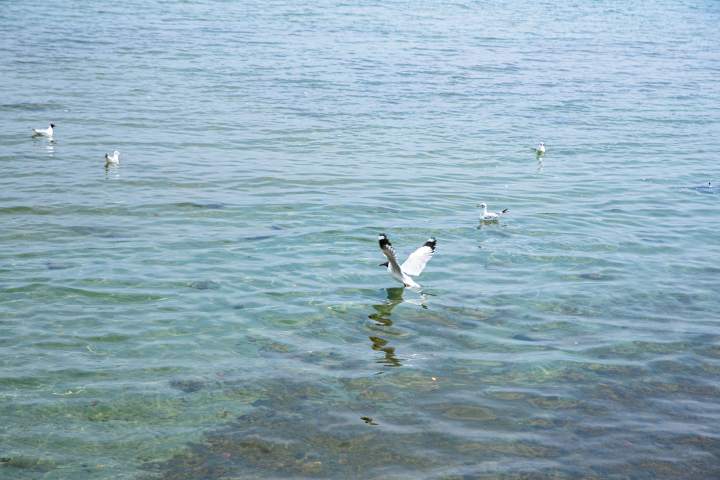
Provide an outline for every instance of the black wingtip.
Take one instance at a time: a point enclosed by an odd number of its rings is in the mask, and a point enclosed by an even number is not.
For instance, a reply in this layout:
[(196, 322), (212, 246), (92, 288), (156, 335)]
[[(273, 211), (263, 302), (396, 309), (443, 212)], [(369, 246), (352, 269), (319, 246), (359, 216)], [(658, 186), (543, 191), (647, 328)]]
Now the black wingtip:
[(379, 236), (379, 244), (382, 249), (385, 245), (391, 245), (391, 244), (387, 237), (384, 233), (380, 233)]
[(428, 240), (423, 246), (427, 246), (430, 247), (433, 253), (437, 242), (435, 237), (433, 236), (431, 236)]
[(502, 211), (503, 214), (507, 212), (509, 209), (510, 208), (507, 208)]

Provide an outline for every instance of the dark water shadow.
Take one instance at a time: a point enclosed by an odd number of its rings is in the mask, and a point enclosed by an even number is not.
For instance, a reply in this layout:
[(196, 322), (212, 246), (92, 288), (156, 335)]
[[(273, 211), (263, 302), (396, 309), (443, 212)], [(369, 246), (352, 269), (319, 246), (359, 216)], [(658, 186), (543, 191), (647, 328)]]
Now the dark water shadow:
[[(404, 302), (403, 296), (404, 288), (399, 287), (395, 288), (386, 288), (387, 299), (381, 304), (371, 306), (377, 311), (368, 317), (375, 321), (377, 326), (391, 327), (394, 323), (391, 319), (392, 311), (397, 305)], [(395, 353), (395, 347), (389, 346), (389, 341), (378, 336), (369, 336), (372, 343), (372, 350), (384, 352), (384, 357), (375, 362), (388, 367), (399, 367), (403, 366), (402, 361), (407, 360), (398, 357)]]

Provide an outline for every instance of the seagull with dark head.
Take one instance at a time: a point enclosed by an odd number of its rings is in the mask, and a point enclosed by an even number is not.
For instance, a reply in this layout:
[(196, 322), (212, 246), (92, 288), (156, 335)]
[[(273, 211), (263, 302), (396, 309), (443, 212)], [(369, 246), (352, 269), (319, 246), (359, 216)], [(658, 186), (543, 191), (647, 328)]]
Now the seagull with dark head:
[(397, 256), (389, 240), (385, 234), (381, 233), (379, 236), (379, 244), (382, 251), (388, 261), (379, 265), (387, 267), (389, 275), (400, 283), (407, 287), (421, 287), (409, 277), (412, 276), (418, 276), (434, 253), (436, 242), (435, 237), (430, 237), (424, 245), (411, 254), (403, 264), (399, 266)]
[(115, 165), (119, 164), (119, 156), (123, 155), (120, 153), (121, 152), (115, 151), (113, 156), (112, 157), (105, 153), (106, 165), (112, 164), (116, 164)]
[(41, 135), (51, 137), (53, 136), (53, 130), (56, 126), (54, 124), (50, 124), (49, 128), (47, 129), (37, 129), (31, 128), (35, 134), (36, 135)]

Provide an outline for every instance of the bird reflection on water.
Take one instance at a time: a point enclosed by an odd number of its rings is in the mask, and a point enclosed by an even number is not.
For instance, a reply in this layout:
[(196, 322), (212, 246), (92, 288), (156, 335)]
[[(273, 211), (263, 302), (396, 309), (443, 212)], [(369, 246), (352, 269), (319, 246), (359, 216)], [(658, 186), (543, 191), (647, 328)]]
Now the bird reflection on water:
[[(377, 326), (391, 327), (394, 324), (390, 317), (393, 309), (402, 302), (419, 303), (423, 308), (427, 309), (424, 303), (430, 294), (422, 293), (420, 300), (407, 300), (403, 299), (404, 288), (399, 287), (397, 288), (386, 288), (387, 298), (382, 304), (372, 306), (377, 311), (368, 317), (375, 321)], [(400, 362), (408, 360), (395, 355), (395, 347), (388, 346), (389, 341), (383, 338), (375, 336), (369, 336), (370, 340), (373, 342), (372, 349), (384, 352), (384, 357), (375, 362), (388, 367), (399, 367), (404, 365)]]

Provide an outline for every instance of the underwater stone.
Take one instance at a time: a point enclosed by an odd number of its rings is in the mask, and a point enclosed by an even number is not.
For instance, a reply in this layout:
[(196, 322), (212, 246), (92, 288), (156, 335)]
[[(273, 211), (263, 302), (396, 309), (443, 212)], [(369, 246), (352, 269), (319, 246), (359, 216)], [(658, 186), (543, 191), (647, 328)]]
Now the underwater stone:
[(169, 385), (173, 388), (181, 390), (185, 392), (190, 393), (198, 391), (204, 388), (205, 382), (198, 380), (193, 380), (182, 379), (178, 380), (171, 380)]
[(11, 457), (9, 462), (2, 462), (7, 464), (7, 467), (12, 467), (28, 471), (39, 472), (48, 472), (56, 468), (57, 468), (55, 462), (45, 459), (40, 459), (28, 457), (16, 458), (12, 459)]
[(241, 303), (239, 303), (234, 306), (234, 309), (243, 309), (245, 308), (243, 304)]
[(240, 240), (249, 241), (262, 240), (272, 238), (272, 235), (264, 235), (266, 236), (245, 237)]
[(443, 414), (445, 417), (463, 420), (476, 420), (480, 421), (489, 420), (497, 418), (489, 409), (481, 407), (465, 406), (456, 406)]
[(73, 268), (77, 266), (78, 266), (78, 264), (71, 262), (48, 262), (44, 265), (50, 270), (56, 270)]
[(486, 313), (485, 312), (468, 308), (460, 307), (448, 307), (445, 309), (448, 313), (457, 315), (474, 317), (481, 320), (489, 318), (494, 315)]
[(114, 233), (108, 233), (106, 234), (101, 234), (100, 236), (104, 238), (133, 238), (134, 236), (135, 235), (130, 235)]
[(600, 274), (593, 274), (587, 273), (589, 274), (581, 274), (580, 277), (582, 278), (594, 280), (604, 280), (608, 278)]
[(105, 234), (106, 235), (112, 232), (108, 229), (103, 227), (85, 226), (74, 226), (69, 229), (81, 235), (90, 235), (97, 234), (101, 235)]
[(223, 203), (219, 202), (195, 202), (191, 203), (192, 206), (198, 208), (215, 209), (219, 209), (224, 207), (225, 205)]
[(523, 341), (537, 342), (540, 339), (536, 339), (528, 336), (524, 334), (517, 334), (512, 337), (512, 339)]
[(205, 280), (207, 281), (200, 281), (191, 283), (193, 284), (187, 285), (191, 288), (201, 290), (212, 289), (216, 289), (220, 288), (220, 284), (217, 283), (209, 280)]

